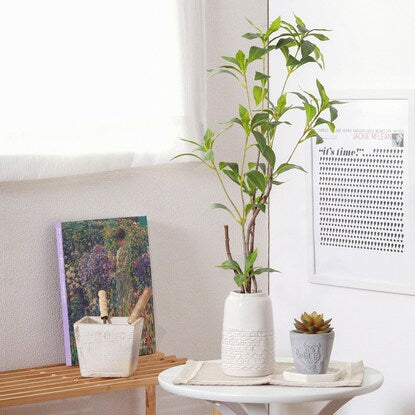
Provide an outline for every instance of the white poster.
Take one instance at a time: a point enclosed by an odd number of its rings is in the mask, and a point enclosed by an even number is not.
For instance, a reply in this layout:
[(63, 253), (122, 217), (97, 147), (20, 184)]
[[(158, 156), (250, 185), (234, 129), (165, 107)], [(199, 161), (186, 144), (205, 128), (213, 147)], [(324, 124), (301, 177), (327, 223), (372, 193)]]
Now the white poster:
[(385, 99), (375, 98), (344, 99), (349, 103), (338, 106), (339, 112), (334, 135), (323, 127), (318, 132), (324, 139), (324, 143), (312, 146), (314, 271), (312, 281), (336, 285), (415, 294), (414, 206), (411, 174), (410, 155), (414, 148), (410, 122), (412, 101), (407, 97)]

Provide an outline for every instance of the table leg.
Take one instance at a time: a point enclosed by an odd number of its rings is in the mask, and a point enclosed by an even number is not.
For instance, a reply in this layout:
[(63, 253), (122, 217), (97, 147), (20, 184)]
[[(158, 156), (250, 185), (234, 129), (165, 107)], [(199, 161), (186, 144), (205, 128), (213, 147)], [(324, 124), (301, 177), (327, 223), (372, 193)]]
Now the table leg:
[(326, 404), (319, 413), (318, 415), (333, 415), (343, 406), (352, 399), (350, 398), (346, 398), (348, 399), (337, 400), (331, 401)]
[(155, 385), (150, 385), (145, 387), (146, 395), (146, 415), (156, 415), (156, 402)]
[(267, 415), (268, 412), (266, 404), (248, 404), (242, 403), (220, 402), (211, 402), (214, 406), (216, 411), (220, 414), (225, 415)]

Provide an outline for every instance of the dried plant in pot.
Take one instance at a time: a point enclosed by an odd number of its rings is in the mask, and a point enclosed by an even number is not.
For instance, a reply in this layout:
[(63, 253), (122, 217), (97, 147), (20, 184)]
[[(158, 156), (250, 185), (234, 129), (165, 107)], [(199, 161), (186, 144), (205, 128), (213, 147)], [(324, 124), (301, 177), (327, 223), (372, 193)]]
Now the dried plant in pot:
[(325, 320), (323, 314), (319, 314), (315, 312), (309, 314), (305, 312), (301, 315), (300, 320), (294, 320), (295, 330), (290, 332), (290, 337), (295, 368), (296, 372), (304, 374), (323, 374), (327, 373), (334, 340), (335, 334), (331, 325), (331, 319)]
[[(207, 128), (202, 141), (197, 138), (183, 140), (194, 146), (194, 151), (175, 157), (192, 157), (198, 160), (215, 175), (223, 192), (224, 200), (213, 204), (213, 208), (223, 210), (240, 229), (242, 250), (238, 255), (231, 246), (227, 224), (225, 227), (225, 244), (226, 260), (219, 266), (231, 273), (238, 288), (226, 299), (222, 344), (222, 366), (225, 374), (243, 376), (262, 376), (273, 372), (274, 354), (274, 340), (271, 301), (265, 293), (258, 292), (257, 278), (277, 270), (256, 264), (258, 253), (256, 246), (256, 223), (262, 217), (265, 221), (272, 188), (283, 185), (284, 175), (289, 171), (306, 171), (292, 161), (304, 142), (314, 139), (318, 145), (323, 141), (316, 129), (319, 125), (326, 125), (332, 132), (337, 114), (336, 106), (339, 102), (329, 98), (322, 84), (316, 79), (316, 93), (310, 93), (298, 88), (298, 78), (292, 83), (291, 76), (312, 65), (324, 68), (324, 59), (318, 43), (329, 40), (324, 29), (309, 29), (299, 17), (295, 16), (295, 20), (291, 23), (278, 17), (264, 30), (247, 19), (253, 30), (243, 35), (251, 44), (247, 51), (239, 50), (232, 56), (222, 56), (224, 64), (210, 72), (214, 75), (222, 74), (231, 78), (244, 92), (247, 102), (239, 104), (236, 116), (225, 123), (224, 129), (216, 133)], [(239, 141), (234, 138), (235, 155), (224, 161), (217, 160), (216, 145), (219, 140), (224, 140), (230, 128), (241, 137)], [(280, 91), (271, 97), (268, 86), (273, 75), (267, 73), (268, 62), (271, 55), (279, 55), (284, 62), (274, 81), (274, 91)], [(290, 134), (291, 116), (295, 112), (304, 113), (304, 119), (300, 134), (294, 128)], [(291, 147), (287, 155), (277, 150), (283, 139)]]

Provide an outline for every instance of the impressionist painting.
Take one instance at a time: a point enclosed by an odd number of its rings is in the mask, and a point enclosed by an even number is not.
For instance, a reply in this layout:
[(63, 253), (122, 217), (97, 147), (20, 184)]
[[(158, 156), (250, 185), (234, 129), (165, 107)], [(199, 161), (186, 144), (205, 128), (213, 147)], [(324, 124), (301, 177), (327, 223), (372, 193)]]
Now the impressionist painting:
[[(98, 290), (106, 290), (110, 316), (129, 316), (138, 298), (146, 287), (151, 288), (152, 284), (147, 223), (146, 216), (135, 217), (95, 220), (76, 221), (57, 223), (58, 252), (60, 264), (62, 304), (67, 364), (78, 364), (76, 345), (73, 330), (73, 324), (85, 315), (99, 316)], [(140, 355), (155, 353), (155, 333), (154, 320), (153, 301), (151, 297), (146, 309), (144, 325), (140, 350)]]

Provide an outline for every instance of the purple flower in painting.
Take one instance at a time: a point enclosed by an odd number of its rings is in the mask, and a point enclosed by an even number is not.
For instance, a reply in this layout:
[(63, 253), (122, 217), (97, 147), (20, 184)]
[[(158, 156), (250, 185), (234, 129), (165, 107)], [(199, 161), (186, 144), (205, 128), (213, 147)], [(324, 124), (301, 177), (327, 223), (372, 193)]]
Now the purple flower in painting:
[(81, 286), (88, 287), (91, 291), (89, 294), (91, 300), (96, 297), (98, 290), (102, 289), (107, 290), (111, 289), (112, 273), (114, 266), (114, 261), (108, 257), (108, 252), (102, 245), (96, 244), (91, 253), (85, 253), (78, 262), (78, 272), (79, 282)]
[(136, 274), (138, 278), (139, 282), (142, 287), (151, 287), (152, 285), (151, 278), (151, 274), (150, 257), (148, 253), (144, 253), (138, 260), (135, 269)]

